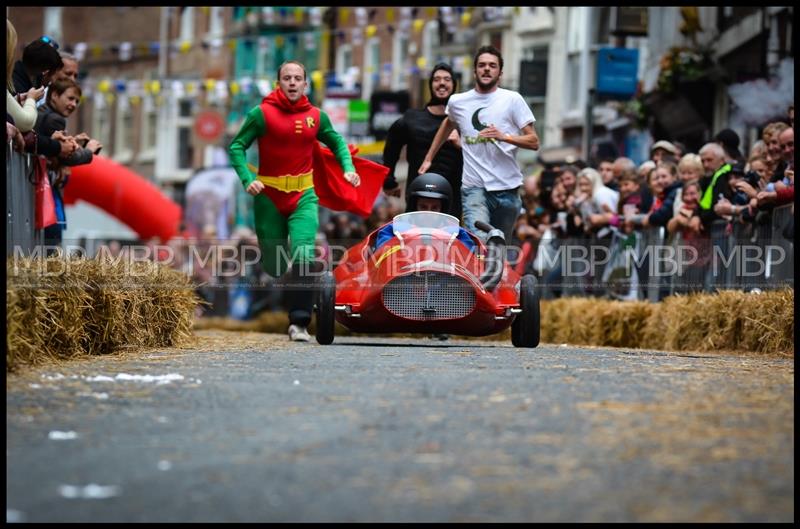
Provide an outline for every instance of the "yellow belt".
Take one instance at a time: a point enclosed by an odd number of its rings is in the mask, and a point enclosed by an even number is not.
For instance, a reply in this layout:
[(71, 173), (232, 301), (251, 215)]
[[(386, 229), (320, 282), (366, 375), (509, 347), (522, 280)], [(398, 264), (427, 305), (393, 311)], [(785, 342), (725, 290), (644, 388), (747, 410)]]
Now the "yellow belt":
[[(298, 175), (290, 175), (272, 176), (258, 175), (256, 179), (265, 185), (279, 190), (284, 192), (303, 191), (313, 187), (313, 172), (311, 171)], [(253, 171), (255, 168), (250, 166)]]

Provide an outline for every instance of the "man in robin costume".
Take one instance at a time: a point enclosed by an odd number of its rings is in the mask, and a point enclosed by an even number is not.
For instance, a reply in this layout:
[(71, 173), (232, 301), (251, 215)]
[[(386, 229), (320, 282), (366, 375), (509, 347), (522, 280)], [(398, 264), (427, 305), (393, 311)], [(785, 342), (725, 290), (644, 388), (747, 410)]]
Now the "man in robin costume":
[[(278, 68), (278, 88), (263, 99), (262, 103), (248, 112), (244, 122), (229, 148), (231, 163), (247, 192), (254, 197), (255, 228), (262, 254), (261, 261), (264, 270), (274, 277), (282, 276), (288, 266), (285, 256), (291, 256), (291, 276), (293, 287), (289, 292), (289, 338), (294, 341), (310, 341), (307, 330), (313, 305), (313, 292), (308, 286), (300, 287), (304, 268), (314, 261), (314, 244), (319, 225), (318, 215), (319, 199), (314, 187), (318, 176), (314, 173), (315, 159), (319, 151), (318, 139), (329, 147), (344, 172), (344, 180), (354, 187), (359, 186), (361, 178), (356, 171), (350, 151), (344, 139), (335, 131), (327, 114), (311, 104), (304, 92), (307, 85), (306, 70), (300, 62), (287, 61)], [(256, 139), (258, 143), (259, 165), (256, 176), (248, 169), (245, 152)], [(290, 251), (286, 253), (287, 235)]]

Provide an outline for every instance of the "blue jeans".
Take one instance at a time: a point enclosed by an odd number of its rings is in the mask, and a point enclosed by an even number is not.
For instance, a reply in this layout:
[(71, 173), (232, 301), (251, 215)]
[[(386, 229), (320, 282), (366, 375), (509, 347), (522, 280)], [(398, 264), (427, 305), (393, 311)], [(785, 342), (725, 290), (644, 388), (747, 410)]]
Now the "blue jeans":
[(485, 242), (487, 234), (475, 227), (475, 222), (479, 220), (485, 222), (502, 231), (505, 236), (506, 243), (510, 244), (514, 226), (522, 208), (522, 200), (517, 189), (492, 191), (477, 187), (475, 188), (461, 188), (464, 228), (477, 235)]

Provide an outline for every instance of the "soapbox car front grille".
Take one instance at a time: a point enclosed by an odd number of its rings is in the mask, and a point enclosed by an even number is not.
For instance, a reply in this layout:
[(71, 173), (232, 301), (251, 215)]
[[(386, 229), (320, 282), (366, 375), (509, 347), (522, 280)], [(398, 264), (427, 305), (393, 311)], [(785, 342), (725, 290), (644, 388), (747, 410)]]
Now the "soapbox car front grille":
[(411, 320), (425, 321), (462, 318), (470, 314), (475, 307), (476, 299), (474, 288), (466, 279), (443, 272), (425, 271), (394, 278), (386, 284), (382, 292), (382, 301), (387, 310), (396, 316)]

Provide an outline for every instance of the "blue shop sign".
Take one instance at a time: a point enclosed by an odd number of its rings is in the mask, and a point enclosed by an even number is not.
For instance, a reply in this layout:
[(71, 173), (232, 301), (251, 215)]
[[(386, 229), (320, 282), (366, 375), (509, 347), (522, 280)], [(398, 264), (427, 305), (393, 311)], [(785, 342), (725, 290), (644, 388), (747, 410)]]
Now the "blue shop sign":
[(598, 49), (597, 79), (596, 88), (597, 94), (606, 94), (620, 96), (632, 96), (636, 93), (638, 78), (639, 50), (635, 49), (609, 47)]

